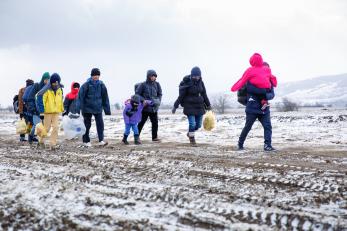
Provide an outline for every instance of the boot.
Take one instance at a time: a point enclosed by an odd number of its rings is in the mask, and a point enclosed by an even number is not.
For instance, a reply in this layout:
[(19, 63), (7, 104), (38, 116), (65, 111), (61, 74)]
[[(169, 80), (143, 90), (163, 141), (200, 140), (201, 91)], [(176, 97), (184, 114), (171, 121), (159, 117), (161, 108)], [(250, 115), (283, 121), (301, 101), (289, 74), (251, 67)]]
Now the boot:
[(124, 133), (122, 141), (124, 143), (122, 144), (129, 145), (129, 142), (127, 141), (128, 135), (125, 135)]
[(196, 147), (197, 145), (195, 140), (195, 136), (194, 132), (188, 132), (187, 135), (189, 139), (191, 146), (192, 146)]
[(141, 143), (140, 138), (139, 140), (139, 135), (134, 135), (134, 141), (135, 145), (140, 145)]

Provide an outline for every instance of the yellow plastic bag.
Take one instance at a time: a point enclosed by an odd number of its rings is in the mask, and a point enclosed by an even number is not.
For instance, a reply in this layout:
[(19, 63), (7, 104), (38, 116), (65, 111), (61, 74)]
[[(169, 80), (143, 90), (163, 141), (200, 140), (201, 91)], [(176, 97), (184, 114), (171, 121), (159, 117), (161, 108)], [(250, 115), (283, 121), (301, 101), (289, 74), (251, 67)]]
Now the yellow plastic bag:
[(24, 119), (21, 119), (17, 122), (16, 127), (16, 133), (19, 134), (25, 134), (27, 129), (27, 126)]
[(213, 112), (211, 111), (209, 111), (205, 114), (203, 122), (203, 126), (205, 130), (210, 131), (214, 128), (215, 128), (216, 122), (215, 116)]
[(41, 138), (43, 138), (47, 136), (47, 132), (43, 124), (41, 123), (43, 122), (41, 122), (37, 124), (35, 128), (35, 134)]

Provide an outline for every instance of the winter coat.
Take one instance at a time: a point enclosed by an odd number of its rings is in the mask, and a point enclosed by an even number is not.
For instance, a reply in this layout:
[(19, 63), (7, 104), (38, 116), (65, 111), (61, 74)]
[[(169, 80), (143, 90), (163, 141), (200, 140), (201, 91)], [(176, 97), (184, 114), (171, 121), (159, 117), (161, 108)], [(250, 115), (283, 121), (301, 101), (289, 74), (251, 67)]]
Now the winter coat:
[(140, 84), (136, 87), (136, 94), (142, 97), (142, 101), (145, 100), (149, 100), (153, 102), (153, 105), (145, 107), (143, 111), (152, 113), (157, 112), (161, 103), (162, 95), (162, 90), (160, 85), (159, 82), (150, 80), (150, 76), (148, 76), (146, 81)]
[(38, 108), (36, 106), (36, 94), (41, 90), (42, 90), (45, 85), (44, 80), (44, 78), (41, 78), (41, 81), (38, 83), (34, 83), (34, 84), (31, 88), (30, 86), (30, 91), (27, 93), (24, 94), (29, 96), (26, 97), (25, 104), (28, 112), (32, 114), (37, 115), (39, 114)]
[(25, 108), (24, 106), (23, 97), (26, 87), (24, 87), (20, 89), (18, 95), (18, 112), (19, 114), (23, 114), (24, 112), (24, 108)]
[(78, 97), (81, 111), (83, 112), (81, 113), (101, 114), (104, 109), (104, 111), (106, 115), (111, 115), (110, 105), (109, 103), (109, 99), (106, 86), (105, 85), (102, 81), (98, 80), (99, 81), (94, 81), (90, 77), (81, 87), (79, 91)]
[[(130, 102), (130, 100), (129, 100), (125, 102), (125, 107), (123, 111), (123, 117), (125, 124), (137, 124), (141, 121), (142, 115), (142, 111), (144, 108), (144, 106), (141, 102), (138, 106), (136, 111), (134, 111), (132, 106)], [(126, 115), (127, 111), (132, 111), (132, 109), (134, 114), (131, 116)]]
[(232, 86), (231, 91), (235, 92), (242, 88), (247, 82), (251, 83), (253, 85), (258, 88), (270, 89), (272, 86), (276, 87), (277, 85), (277, 81), (276, 77), (272, 75), (271, 70), (269, 67), (263, 65), (263, 60), (261, 55), (257, 53), (256, 53), (250, 58), (250, 62), (251, 66), (246, 70), (241, 78)]
[(257, 114), (266, 114), (270, 112), (269, 106), (268, 108), (267, 106), (265, 110), (261, 110), (262, 106), (261, 101), (262, 99), (271, 100), (275, 97), (275, 95), (273, 87), (269, 88), (271, 89), (258, 88), (253, 85), (249, 83), (247, 83), (247, 99), (246, 110), (245, 108), (246, 113)]
[(70, 112), (74, 114), (80, 114), (80, 108), (78, 96), (79, 89), (77, 89), (73, 87), (75, 83), (74, 81), (71, 85), (71, 92), (67, 94), (64, 100), (64, 109), (67, 115)]
[(207, 96), (206, 89), (204, 85), (204, 83), (201, 78), (197, 81), (192, 80), (190, 75), (184, 77), (179, 86), (179, 96), (175, 102), (173, 107), (178, 108), (180, 104), (184, 108), (183, 113), (186, 115), (201, 115), (205, 114), (205, 108), (210, 106), (211, 105), (209, 100)]
[(40, 114), (43, 113), (61, 113), (64, 111), (63, 102), (63, 92), (61, 86), (60, 88), (59, 86), (57, 90), (53, 90), (51, 87), (47, 89), (45, 88), (41, 89), (37, 94), (36, 99), (37, 108), (38, 108)]

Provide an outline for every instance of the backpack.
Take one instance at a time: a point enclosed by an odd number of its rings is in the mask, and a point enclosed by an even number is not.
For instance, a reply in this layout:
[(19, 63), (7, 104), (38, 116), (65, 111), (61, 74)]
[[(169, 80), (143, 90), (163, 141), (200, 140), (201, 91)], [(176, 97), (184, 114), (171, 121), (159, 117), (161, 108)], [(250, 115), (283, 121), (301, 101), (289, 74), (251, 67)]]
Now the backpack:
[(13, 108), (15, 113), (18, 114), (19, 114), (19, 105), (18, 94), (14, 96), (13, 99)]
[(29, 97), (32, 90), (34, 86), (35, 85), (31, 85), (27, 87), (26, 88), (23, 95), (22, 99), (24, 103), (26, 103), (30, 100)]
[(245, 106), (246, 106), (247, 102), (247, 88), (246, 83), (241, 89), (237, 91), (237, 99), (239, 103)]
[(136, 91), (138, 87), (143, 83), (141, 81), (140, 83), (137, 83), (134, 85), (134, 89), (136, 95)]

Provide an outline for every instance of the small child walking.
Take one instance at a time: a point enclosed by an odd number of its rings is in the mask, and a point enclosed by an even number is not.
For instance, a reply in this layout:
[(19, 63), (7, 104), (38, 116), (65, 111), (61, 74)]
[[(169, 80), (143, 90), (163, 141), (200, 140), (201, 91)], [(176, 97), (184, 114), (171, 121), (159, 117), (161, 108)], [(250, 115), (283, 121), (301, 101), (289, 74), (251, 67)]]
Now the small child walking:
[(150, 101), (144, 101), (142, 104), (141, 99), (142, 98), (138, 95), (133, 95), (129, 101), (128, 99), (125, 103), (125, 107), (123, 112), (123, 116), (125, 124), (125, 130), (122, 141), (125, 145), (128, 145), (129, 143), (127, 139), (130, 133), (131, 128), (132, 129), (134, 134), (134, 142), (137, 146), (141, 144), (139, 137), (138, 123), (141, 121), (142, 113), (142, 111), (145, 106), (150, 104)]

